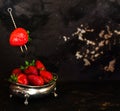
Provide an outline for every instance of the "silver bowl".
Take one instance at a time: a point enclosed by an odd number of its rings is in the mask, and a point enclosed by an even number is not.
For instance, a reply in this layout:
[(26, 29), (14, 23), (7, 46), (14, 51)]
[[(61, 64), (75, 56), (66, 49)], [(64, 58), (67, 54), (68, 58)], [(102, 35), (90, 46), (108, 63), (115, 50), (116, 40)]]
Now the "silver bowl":
[(53, 74), (54, 78), (52, 81), (47, 84), (46, 84), (42, 86), (38, 86), (24, 85), (17, 83), (11, 83), (9, 88), (10, 90), (10, 99), (14, 94), (15, 96), (24, 97), (25, 99), (24, 104), (27, 105), (28, 103), (28, 98), (35, 98), (42, 97), (51, 93), (53, 93), (54, 97), (57, 97), (56, 88), (56, 82), (58, 78), (59, 77), (55, 74)]

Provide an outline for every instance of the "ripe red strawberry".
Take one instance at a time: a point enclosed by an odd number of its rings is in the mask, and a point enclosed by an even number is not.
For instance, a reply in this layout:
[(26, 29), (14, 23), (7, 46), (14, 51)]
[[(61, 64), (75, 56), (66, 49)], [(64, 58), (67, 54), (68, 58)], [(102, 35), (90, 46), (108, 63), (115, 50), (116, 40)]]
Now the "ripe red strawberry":
[(28, 35), (27, 31), (23, 28), (17, 28), (11, 33), (9, 41), (10, 45), (15, 46), (21, 46), (25, 45), (28, 41)]
[(21, 73), (22, 72), (20, 68), (15, 68), (12, 70), (12, 74), (17, 75)]
[(19, 84), (27, 85), (28, 83), (27, 76), (25, 74), (21, 73), (18, 75), (16, 75), (12, 74), (9, 79), (10, 82), (21, 83)]
[(41, 77), (44, 79), (45, 83), (47, 83), (53, 79), (53, 77), (52, 73), (46, 70), (41, 70), (40, 73)]
[(27, 76), (25, 74), (21, 73), (20, 73), (17, 78), (17, 82), (21, 84), (26, 85), (28, 84)]
[(45, 66), (43, 64), (40, 60), (36, 60), (35, 63), (36, 68), (40, 70), (45, 70)]
[(35, 75), (28, 75), (28, 80), (31, 85), (38, 86), (44, 85), (44, 79), (43, 81), (42, 77)]
[(34, 66), (28, 66), (24, 71), (25, 74), (30, 75), (31, 74), (38, 75), (38, 72), (36, 67)]

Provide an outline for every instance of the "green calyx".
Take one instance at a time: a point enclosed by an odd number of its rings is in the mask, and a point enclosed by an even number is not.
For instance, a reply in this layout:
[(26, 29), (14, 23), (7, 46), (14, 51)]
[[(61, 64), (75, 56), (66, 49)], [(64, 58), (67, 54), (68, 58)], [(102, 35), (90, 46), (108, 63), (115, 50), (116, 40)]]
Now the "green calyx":
[(43, 68), (40, 68), (40, 72), (41, 71), (45, 70), (44, 66)]
[(52, 77), (54, 78), (50, 81), (48, 82), (50, 83), (57, 80), (57, 77), (55, 76)]
[(17, 82), (17, 78), (16, 75), (13, 74), (13, 76), (12, 74), (8, 80), (9, 82), (13, 82), (16, 83)]
[(27, 66), (34, 66), (35, 64), (35, 60), (30, 61), (32, 62), (26, 61), (25, 60), (25, 65), (24, 66), (20, 66), (20, 69), (23, 70), (27, 68), (29, 67)]
[(28, 42), (32, 41), (32, 39), (30, 37), (30, 32), (31, 31), (27, 30), (28, 36)]

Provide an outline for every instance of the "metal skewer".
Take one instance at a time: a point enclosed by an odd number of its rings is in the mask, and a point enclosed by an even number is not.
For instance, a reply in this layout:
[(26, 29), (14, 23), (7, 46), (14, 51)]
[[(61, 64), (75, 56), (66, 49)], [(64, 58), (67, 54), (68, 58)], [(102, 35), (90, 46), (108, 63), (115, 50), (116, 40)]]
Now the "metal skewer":
[[(9, 13), (12, 20), (13, 24), (16, 30), (17, 27), (14, 19), (12, 13), (12, 8), (8, 8), (7, 10)], [(22, 46), (20, 46), (20, 49), (22, 53), (24, 52)], [(27, 46), (25, 44), (24, 46), (27, 52)]]

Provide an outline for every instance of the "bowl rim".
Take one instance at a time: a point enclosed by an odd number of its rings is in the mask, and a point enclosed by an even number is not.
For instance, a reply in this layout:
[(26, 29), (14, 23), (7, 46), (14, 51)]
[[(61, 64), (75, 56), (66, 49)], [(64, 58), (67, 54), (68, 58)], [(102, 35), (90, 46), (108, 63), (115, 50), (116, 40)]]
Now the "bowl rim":
[(58, 75), (54, 73), (53, 74), (53, 79), (48, 83), (44, 85), (38, 86), (27, 85), (19, 84), (21, 83), (10, 82), (11, 84), (23, 87), (34, 88), (41, 88), (49, 86), (55, 83), (56, 83), (57, 79), (58, 79)]

